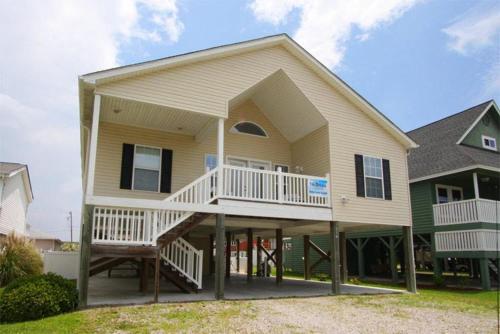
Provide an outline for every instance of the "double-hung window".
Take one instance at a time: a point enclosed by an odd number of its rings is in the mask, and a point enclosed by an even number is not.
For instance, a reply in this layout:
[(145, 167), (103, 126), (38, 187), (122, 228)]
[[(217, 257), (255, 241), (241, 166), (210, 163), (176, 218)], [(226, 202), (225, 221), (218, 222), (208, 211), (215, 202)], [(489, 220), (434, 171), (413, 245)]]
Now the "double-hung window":
[(161, 149), (145, 146), (135, 145), (133, 178), (133, 189), (136, 190), (151, 191), (158, 192), (160, 185), (161, 157)]
[(496, 140), (495, 138), (483, 135), (482, 134), (482, 138), (483, 148), (495, 151), (497, 151), (497, 145)]
[(366, 197), (377, 198), (384, 198), (383, 173), (382, 163), (382, 159), (366, 156), (364, 156), (364, 177), (365, 185)]

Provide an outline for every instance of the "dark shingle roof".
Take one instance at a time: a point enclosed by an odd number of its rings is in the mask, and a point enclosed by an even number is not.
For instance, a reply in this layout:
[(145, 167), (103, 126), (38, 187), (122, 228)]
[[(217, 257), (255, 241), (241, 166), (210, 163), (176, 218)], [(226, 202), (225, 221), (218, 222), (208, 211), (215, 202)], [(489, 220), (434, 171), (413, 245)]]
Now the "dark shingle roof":
[(476, 165), (484, 165), (492, 167), (500, 167), (500, 154), (493, 152), (489, 152), (482, 149), (456, 144), (461, 137), (492, 101), (490, 100), (456, 114), (408, 132), (407, 135), (415, 141), (421, 147), (411, 150), (408, 160), (410, 180), (436, 174)]
[(24, 164), (16, 163), (0, 162), (0, 175), (9, 175), (14, 172), (18, 170), (26, 167), (26, 165)]

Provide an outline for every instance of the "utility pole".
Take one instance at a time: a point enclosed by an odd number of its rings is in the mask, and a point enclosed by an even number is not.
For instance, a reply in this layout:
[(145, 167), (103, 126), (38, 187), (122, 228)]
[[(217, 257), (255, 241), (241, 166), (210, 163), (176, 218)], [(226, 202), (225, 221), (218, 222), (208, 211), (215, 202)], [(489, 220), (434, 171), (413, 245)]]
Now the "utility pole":
[(72, 215), (72, 211), (69, 211), (69, 214), (68, 219), (70, 222), (70, 239), (72, 245), (73, 243), (73, 232)]

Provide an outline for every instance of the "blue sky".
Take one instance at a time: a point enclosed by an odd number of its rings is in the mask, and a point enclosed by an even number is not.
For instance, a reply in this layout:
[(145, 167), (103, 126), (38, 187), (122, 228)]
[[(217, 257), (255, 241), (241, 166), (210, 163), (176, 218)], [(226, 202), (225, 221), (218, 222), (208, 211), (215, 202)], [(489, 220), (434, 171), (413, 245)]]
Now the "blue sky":
[(285, 32), (296, 40), (405, 131), (431, 122), (492, 98), (500, 101), (500, 5), (498, 1), (366, 0), (285, 0), (209, 1), (181, 0), (108, 0), (66, 1), (48, 0), (42, 3), (26, 1), (3, 1), (0, 5), (0, 30), (9, 33), (0, 35), (0, 50), (10, 50), (0, 54), (0, 160), (28, 163), (36, 199), (29, 211), (29, 223), (35, 228), (68, 240), (69, 228), (66, 218), (68, 211), (72, 210), (78, 226), (81, 200), (77, 76), (88, 72)]

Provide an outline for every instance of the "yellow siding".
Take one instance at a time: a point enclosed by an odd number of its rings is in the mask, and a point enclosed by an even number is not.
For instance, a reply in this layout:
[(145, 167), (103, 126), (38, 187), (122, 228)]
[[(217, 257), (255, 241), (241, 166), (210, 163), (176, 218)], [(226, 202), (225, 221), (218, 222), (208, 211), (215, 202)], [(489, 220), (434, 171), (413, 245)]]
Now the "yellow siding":
[[(163, 199), (169, 194), (119, 189), (122, 147), (122, 143), (149, 145), (173, 150), (172, 190), (175, 191), (192, 181), (204, 173), (204, 158), (207, 153), (216, 154), (216, 132), (212, 133), (201, 143), (196, 142), (192, 136), (183, 135), (142, 128), (127, 126), (105, 122), (101, 122), (99, 129), (94, 190), (96, 195), (153, 199)], [(272, 163), (291, 164), (291, 154), (290, 145), (274, 126), (269, 122), (253, 103), (248, 102), (231, 112), (225, 123), (225, 154), (229, 155), (271, 161)], [(229, 133), (229, 129), (237, 122), (242, 120), (248, 120), (260, 124), (267, 132), (270, 138), (260, 138), (253, 136)]]
[[(282, 47), (275, 47), (162, 71), (97, 87), (96, 92), (121, 97), (214, 115), (225, 115), (227, 101), (281, 68), (327, 120), (330, 145), (329, 157), (331, 166), (333, 209), (334, 217), (337, 221), (405, 225), (410, 224), (408, 179), (405, 167), (406, 153), (402, 145), (384, 129), (327, 83)], [(373, 199), (357, 198), (355, 191), (354, 157), (356, 153), (382, 157), (390, 160), (393, 192), (393, 201), (388, 201)], [(350, 200), (347, 204), (342, 204), (340, 199), (343, 194)], [(183, 143), (187, 149), (194, 147)], [(210, 141), (212, 146), (215, 150), (215, 143)], [(258, 144), (256, 148), (261, 149)]]
[(328, 126), (324, 126), (309, 134), (292, 144), (292, 161), (291, 172), (294, 172), (294, 166), (300, 166), (304, 168), (303, 173), (307, 175), (323, 176), (328, 173), (330, 173), (329, 150), (329, 145)]

